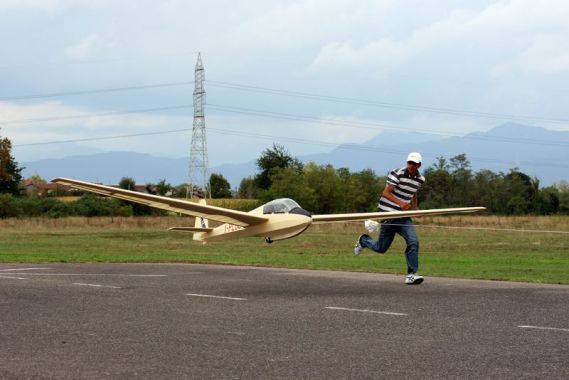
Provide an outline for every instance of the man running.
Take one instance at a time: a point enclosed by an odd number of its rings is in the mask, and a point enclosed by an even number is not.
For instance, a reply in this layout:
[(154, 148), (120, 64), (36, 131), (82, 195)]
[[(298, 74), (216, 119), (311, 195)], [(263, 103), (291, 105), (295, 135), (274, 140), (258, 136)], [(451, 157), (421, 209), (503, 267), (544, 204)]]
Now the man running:
[[(381, 224), (378, 241), (366, 234), (360, 236), (354, 250), (355, 256), (359, 255), (365, 247), (379, 253), (385, 253), (391, 245), (396, 233), (400, 234), (405, 240), (407, 245), (405, 251), (407, 266), (407, 275), (404, 283), (411, 285), (423, 283), (424, 277), (417, 275), (418, 267), (419, 242), (411, 217), (383, 220)], [(402, 211), (412, 209), (416, 209), (418, 205), (416, 194), (426, 179), (419, 173), (422, 159), (420, 153), (414, 152), (408, 155), (406, 167), (392, 170), (387, 178), (387, 183), (378, 205), (380, 211)]]

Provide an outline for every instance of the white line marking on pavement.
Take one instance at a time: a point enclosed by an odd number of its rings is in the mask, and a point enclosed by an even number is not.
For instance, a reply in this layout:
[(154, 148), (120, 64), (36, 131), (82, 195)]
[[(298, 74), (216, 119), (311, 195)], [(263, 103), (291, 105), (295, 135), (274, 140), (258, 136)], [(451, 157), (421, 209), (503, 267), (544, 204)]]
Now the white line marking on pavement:
[(547, 330), (562, 331), (569, 332), (569, 328), (562, 328), (548, 327), (534, 326), (526, 325), (522, 325), (517, 327), (519, 327), (519, 328), (538, 329), (543, 330)]
[(157, 274), (129, 274), (126, 276), (133, 277), (167, 277), (167, 275)]
[(0, 278), (17, 279), (24, 280), (27, 279), (22, 277), (17, 277), (4, 275), (0, 275)]
[(339, 310), (350, 311), (366, 313), (385, 314), (385, 315), (406, 316), (409, 314), (392, 312), (383, 311), (379, 311), (363, 309), (356, 309), (350, 308), (338, 307), (328, 306), (330, 307), (325, 307), (325, 309), (332, 310)]
[(248, 300), (244, 298), (230, 297), (220, 296), (212, 295), (198, 294), (190, 293), (185, 295), (190, 296), (199, 297), (212, 298), (225, 299), (230, 300), (244, 301)]
[(108, 285), (93, 284), (81, 283), (73, 283), (73, 285), (85, 286), (96, 287), (103, 287), (108, 288), (121, 289), (121, 287)]
[(41, 270), (52, 269), (50, 268), (11, 268), (9, 269), (0, 269), (0, 272), (4, 272), (19, 271), (39, 270)]
[(167, 277), (167, 275), (142, 275), (126, 274), (92, 273), (21, 273), (21, 275), (36, 276), (113, 276), (136, 277)]

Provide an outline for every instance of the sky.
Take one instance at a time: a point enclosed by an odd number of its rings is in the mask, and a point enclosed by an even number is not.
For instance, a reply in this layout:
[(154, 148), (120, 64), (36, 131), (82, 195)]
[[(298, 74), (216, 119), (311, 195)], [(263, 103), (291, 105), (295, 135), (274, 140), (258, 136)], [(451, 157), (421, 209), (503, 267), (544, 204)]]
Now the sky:
[[(507, 119), (465, 116), (462, 112), (438, 112), (439, 108), (487, 113), (531, 116), (550, 120), (517, 120), (551, 129), (569, 130), (569, 91), (569, 2), (529, 0), (495, 1), (405, 1), (379, 0), (245, 1), (1, 0), (0, 5), (0, 58), (0, 134), (12, 139), (17, 160), (26, 161), (108, 151), (132, 151), (170, 157), (189, 156), (193, 73), (198, 50), (202, 55), (206, 74), (208, 144), (210, 165), (249, 161), (282, 136), (334, 144), (366, 142), (385, 129), (407, 131), (425, 130), (436, 133), (461, 135), (490, 129)], [(20, 99), (15, 97), (22, 96), (165, 84), (176, 85), (121, 91)], [(25, 146), (32, 143), (170, 131), (180, 132), (107, 140)], [(331, 146), (289, 142), (285, 142), (292, 154), (301, 155), (331, 150)], [(318, 99), (260, 92), (258, 87), (322, 95)], [(375, 103), (325, 101), (322, 96), (368, 100)], [(417, 107), (436, 107), (435, 113)], [(142, 110), (147, 112), (120, 114), (124, 111)], [(228, 134), (223, 130), (237, 131), (242, 135)]]

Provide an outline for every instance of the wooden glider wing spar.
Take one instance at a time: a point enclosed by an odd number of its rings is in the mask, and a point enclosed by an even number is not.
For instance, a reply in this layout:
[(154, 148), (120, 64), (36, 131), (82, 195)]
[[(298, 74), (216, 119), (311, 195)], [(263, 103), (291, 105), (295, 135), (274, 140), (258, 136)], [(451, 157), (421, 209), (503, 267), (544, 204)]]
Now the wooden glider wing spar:
[[(328, 223), (367, 220), (365, 219), (380, 220), (420, 216), (476, 212), (484, 210), (484, 207), (450, 208), (443, 209), (382, 212), (312, 215), (291, 199), (284, 198), (274, 200), (249, 212), (243, 212), (225, 208), (207, 205), (204, 199), (197, 203), (186, 200), (148, 194), (66, 178), (56, 178), (51, 182), (98, 194), (146, 205), (155, 208), (196, 217), (195, 227), (173, 227), (169, 230), (185, 231), (194, 233), (194, 240), (205, 241), (225, 240), (250, 236), (257, 236), (264, 237), (267, 242), (285, 239), (296, 236), (303, 232), (313, 223)], [(210, 219), (224, 224), (213, 228), (208, 227), (208, 223)]]

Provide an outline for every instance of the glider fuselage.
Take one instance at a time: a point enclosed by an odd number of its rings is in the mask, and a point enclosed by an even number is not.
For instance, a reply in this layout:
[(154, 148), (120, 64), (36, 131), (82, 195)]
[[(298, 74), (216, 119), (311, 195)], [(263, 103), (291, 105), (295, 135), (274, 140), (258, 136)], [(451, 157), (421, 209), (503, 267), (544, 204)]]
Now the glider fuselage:
[(266, 222), (246, 227), (239, 226), (227, 223), (219, 226), (209, 232), (200, 234), (196, 240), (207, 241), (218, 241), (230, 239), (255, 236), (265, 238), (267, 242), (286, 239), (299, 235), (303, 232), (310, 226), (312, 219), (309, 212), (303, 209), (293, 200), (286, 198), (271, 201), (249, 212), (249, 214), (262, 216), (268, 218)]
[(230, 224), (223, 224), (206, 233), (201, 234), (198, 240), (207, 241), (218, 241), (230, 239), (255, 236), (260, 237), (264, 237), (269, 242), (293, 237), (305, 231), (310, 225), (312, 221), (310, 217), (304, 215), (292, 214), (274, 214), (269, 216), (269, 220), (259, 224), (247, 227), (242, 227)]

